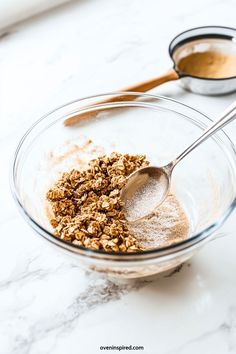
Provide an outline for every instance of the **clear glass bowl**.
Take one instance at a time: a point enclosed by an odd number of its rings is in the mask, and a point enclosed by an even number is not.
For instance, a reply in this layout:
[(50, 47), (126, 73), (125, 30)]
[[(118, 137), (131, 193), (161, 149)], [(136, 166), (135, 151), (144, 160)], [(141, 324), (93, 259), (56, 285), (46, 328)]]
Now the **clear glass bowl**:
[[(83, 162), (101, 154), (115, 151), (132, 154), (146, 154), (152, 164), (160, 165), (165, 164), (173, 159), (189, 144), (195, 139), (210, 122), (208, 117), (194, 109), (171, 99), (146, 94), (126, 93), (126, 101), (119, 101), (119, 93), (90, 97), (72, 102), (56, 109), (38, 120), (26, 133), (21, 140), (16, 151), (11, 176), (12, 191), (17, 204), (25, 219), (38, 234), (52, 243), (55, 247), (76, 257), (81, 266), (108, 275), (126, 278), (133, 278), (151, 275), (168, 270), (187, 260), (206, 242), (211, 239), (212, 235), (223, 223), (234, 208), (236, 200), (236, 154), (233, 144), (225, 133), (221, 131), (200, 146), (179, 164), (173, 174), (172, 189), (185, 209), (191, 224), (191, 230), (188, 239), (168, 247), (150, 250), (134, 254), (110, 254), (73, 245), (54, 236), (49, 221), (45, 195), (47, 190), (63, 171), (79, 167)], [(85, 112), (89, 113), (89, 117), (70, 127), (63, 125), (64, 119)], [(115, 102), (101, 103), (101, 100), (112, 98)]]

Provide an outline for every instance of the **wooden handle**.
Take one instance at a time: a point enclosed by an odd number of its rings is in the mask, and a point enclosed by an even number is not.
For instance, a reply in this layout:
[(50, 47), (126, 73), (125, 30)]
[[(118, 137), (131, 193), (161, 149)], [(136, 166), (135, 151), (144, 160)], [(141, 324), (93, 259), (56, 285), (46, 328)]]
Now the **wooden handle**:
[[(145, 92), (166, 82), (179, 79), (179, 77), (176, 71), (172, 69), (167, 72), (153, 79), (149, 80), (133, 85), (122, 90), (120, 91), (125, 92)], [(78, 122), (91, 116), (95, 116), (98, 112), (100, 112), (107, 109), (106, 108), (103, 108), (90, 112), (81, 113), (69, 118), (64, 121), (64, 125), (69, 126), (74, 124)], [(122, 101), (129, 100), (133, 100), (137, 98), (137, 96), (125, 95), (119, 95), (121, 96), (116, 96), (109, 99), (98, 102), (96, 103), (98, 104), (102, 104)]]

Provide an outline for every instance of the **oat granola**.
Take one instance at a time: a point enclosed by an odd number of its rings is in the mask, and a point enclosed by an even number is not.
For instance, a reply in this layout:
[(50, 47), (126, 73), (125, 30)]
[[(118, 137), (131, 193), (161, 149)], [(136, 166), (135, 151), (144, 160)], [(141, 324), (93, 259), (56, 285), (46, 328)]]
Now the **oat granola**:
[(144, 249), (143, 245), (137, 241), (135, 237), (130, 233), (127, 220), (122, 209), (122, 202), (120, 196), (121, 190), (125, 183), (127, 176), (136, 170), (141, 167), (147, 166), (149, 163), (144, 155), (124, 155), (117, 153), (113, 153), (109, 156), (102, 156), (89, 162), (89, 168), (83, 171), (73, 170), (64, 174), (47, 193), (47, 199), (51, 206), (54, 217), (50, 221), (55, 231), (55, 235), (60, 238), (78, 245), (97, 250), (104, 250), (108, 252), (136, 252)]

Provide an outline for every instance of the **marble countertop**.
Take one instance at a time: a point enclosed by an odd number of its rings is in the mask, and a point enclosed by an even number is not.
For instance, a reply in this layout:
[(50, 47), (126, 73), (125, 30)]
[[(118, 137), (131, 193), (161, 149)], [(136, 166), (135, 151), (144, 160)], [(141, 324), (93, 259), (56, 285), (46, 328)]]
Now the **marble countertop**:
[[(91, 354), (101, 353), (100, 346), (113, 345), (131, 345), (144, 346), (143, 353), (168, 354), (219, 354), (236, 353), (236, 245), (235, 230), (236, 214), (234, 213), (220, 231), (220, 237), (209, 243), (189, 262), (168, 276), (146, 281), (137, 281), (118, 283), (81, 270), (76, 261), (61, 253), (37, 237), (17, 212), (9, 190), (9, 171), (11, 158), (18, 140), (28, 126), (39, 117), (54, 107), (83, 96), (115, 90), (159, 74), (171, 66), (167, 50), (169, 42), (180, 31), (196, 26), (213, 24), (235, 26), (236, 0), (180, 0), (176, 2), (169, 0), (118, 0), (114, 1), (98, 0), (79, 0), (19, 24), (0, 35), (0, 154), (1, 176), (0, 192), (1, 198), (0, 229), (1, 242), (0, 253), (0, 354), (76, 354), (80, 353)], [(154, 89), (153, 93), (169, 96), (196, 107), (213, 117), (236, 98), (235, 94), (219, 97), (203, 97), (183, 91), (175, 81)], [(232, 123), (227, 132), (236, 144), (236, 123)]]

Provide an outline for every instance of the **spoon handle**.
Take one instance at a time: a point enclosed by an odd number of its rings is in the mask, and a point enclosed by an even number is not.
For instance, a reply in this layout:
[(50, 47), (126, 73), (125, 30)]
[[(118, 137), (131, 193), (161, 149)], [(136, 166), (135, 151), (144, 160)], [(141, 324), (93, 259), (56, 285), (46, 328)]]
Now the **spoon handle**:
[(221, 129), (236, 118), (236, 101), (234, 101), (222, 114), (217, 120), (213, 121), (211, 125), (207, 128), (199, 138), (180, 154), (173, 163), (173, 167), (187, 155), (198, 146), (203, 142), (210, 137), (220, 129)]

